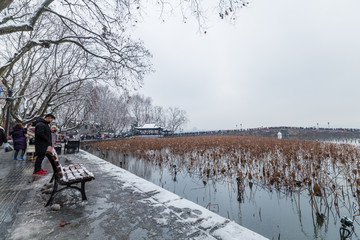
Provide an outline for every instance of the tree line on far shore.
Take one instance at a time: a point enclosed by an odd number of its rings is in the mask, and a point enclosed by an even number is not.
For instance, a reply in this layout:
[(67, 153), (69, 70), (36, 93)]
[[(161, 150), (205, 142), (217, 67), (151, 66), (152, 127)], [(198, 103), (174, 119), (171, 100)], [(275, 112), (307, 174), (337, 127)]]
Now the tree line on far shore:
[[(83, 110), (84, 116), (80, 117), (96, 124), (101, 127), (101, 131), (108, 131), (112, 132), (128, 130), (132, 127), (138, 127), (150, 123), (160, 126), (174, 132), (188, 122), (186, 111), (176, 107), (170, 107), (166, 108), (162, 106), (158, 106), (154, 105), (152, 99), (143, 95), (137, 94), (130, 96), (116, 94), (107, 86), (96, 86), (90, 94), (87, 108)], [(60, 119), (65, 119), (68, 112), (66, 111), (61, 111)]]

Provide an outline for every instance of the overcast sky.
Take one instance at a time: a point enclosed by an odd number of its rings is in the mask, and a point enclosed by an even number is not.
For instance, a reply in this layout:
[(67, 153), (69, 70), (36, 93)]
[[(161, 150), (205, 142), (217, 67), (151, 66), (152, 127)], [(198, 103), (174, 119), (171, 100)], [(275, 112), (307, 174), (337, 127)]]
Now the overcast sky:
[(220, 20), (214, 12), (214, 19), (209, 18), (207, 34), (199, 34), (196, 23), (182, 23), (180, 15), (168, 18), (164, 22), (160, 21), (156, 11), (148, 11), (142, 23), (137, 26), (134, 36), (139, 36), (154, 56), (152, 60), (156, 72), (146, 76), (141, 93), (152, 98), (155, 105), (179, 107), (187, 111), (189, 122), (184, 130), (203, 129), (229, 129), (268, 126), (298, 126), (309, 127), (314, 126), (327, 127), (329, 122), (331, 127), (349, 127), (360, 128), (360, 1), (356, 0), (335, 1), (331, 0), (253, 0), (248, 7), (239, 11), (235, 26)]

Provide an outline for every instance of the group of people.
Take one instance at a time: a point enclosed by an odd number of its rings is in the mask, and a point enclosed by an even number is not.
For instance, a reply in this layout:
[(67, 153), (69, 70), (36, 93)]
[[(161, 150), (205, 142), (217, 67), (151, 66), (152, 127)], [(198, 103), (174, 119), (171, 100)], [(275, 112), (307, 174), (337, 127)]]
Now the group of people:
[[(44, 158), (45, 158), (48, 147), (54, 147), (57, 139), (56, 134), (57, 129), (55, 125), (49, 126), (50, 123), (55, 120), (55, 116), (52, 114), (48, 114), (43, 118), (39, 118), (35, 123), (35, 130), (34, 134), (35, 140), (35, 155), (36, 157), (33, 174), (39, 175), (48, 173), (47, 171), (42, 169), (42, 163)], [(13, 141), (14, 149), (14, 153), (13, 160), (17, 160), (18, 154), (20, 160), (24, 160), (24, 155), (26, 151), (27, 145), (27, 140), (29, 133), (31, 136), (31, 132), (20, 123), (16, 123), (12, 130), (11, 134)], [(7, 143), (7, 138), (2, 127), (0, 127), (0, 147), (3, 143)]]

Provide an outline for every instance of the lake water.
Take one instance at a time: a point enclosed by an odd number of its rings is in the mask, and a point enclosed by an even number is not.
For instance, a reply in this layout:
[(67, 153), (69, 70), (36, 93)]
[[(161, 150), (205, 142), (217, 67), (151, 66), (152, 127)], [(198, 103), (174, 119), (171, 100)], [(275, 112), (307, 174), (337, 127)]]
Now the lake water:
[[(239, 185), (235, 179), (205, 179), (196, 175), (192, 174), (180, 164), (174, 164), (170, 165), (164, 164), (160, 166), (148, 161), (138, 159), (130, 155), (109, 151), (92, 150), (86, 146), (86, 150), (95, 155), (127, 170), (132, 173), (176, 194), (194, 202), (212, 211), (262, 235), (270, 239), (322, 239), (326, 240), (333, 239), (340, 239), (339, 230), (341, 226), (340, 219), (343, 215), (352, 216), (348, 207), (343, 206), (339, 206), (340, 214), (339, 217), (333, 209), (326, 208), (325, 204), (318, 198), (317, 201), (320, 215), (316, 215), (312, 210), (309, 197), (307, 192), (296, 192), (291, 194), (290, 192), (281, 192), (274, 189), (264, 188), (260, 184), (244, 185), (246, 186)], [(356, 233), (359, 228), (359, 223), (354, 221), (355, 233), (351, 239), (359, 239)]]

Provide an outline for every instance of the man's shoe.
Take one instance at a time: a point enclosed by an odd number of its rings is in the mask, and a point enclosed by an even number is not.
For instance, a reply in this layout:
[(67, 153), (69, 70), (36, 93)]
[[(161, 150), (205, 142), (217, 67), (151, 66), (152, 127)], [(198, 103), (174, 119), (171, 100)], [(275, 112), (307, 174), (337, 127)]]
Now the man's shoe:
[(47, 172), (47, 170), (40, 169), (40, 171), (44, 173), (45, 175)]
[(17, 160), (18, 159), (14, 157), (13, 160)]
[(40, 175), (47, 174), (45, 173), (44, 172), (40, 170), (41, 171), (35, 172), (33, 172), (33, 174)]
[(24, 160), (24, 159), (21, 155), (19, 158), (20, 160)]

